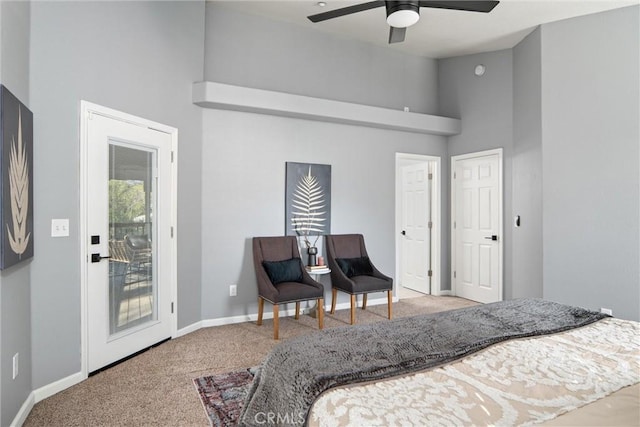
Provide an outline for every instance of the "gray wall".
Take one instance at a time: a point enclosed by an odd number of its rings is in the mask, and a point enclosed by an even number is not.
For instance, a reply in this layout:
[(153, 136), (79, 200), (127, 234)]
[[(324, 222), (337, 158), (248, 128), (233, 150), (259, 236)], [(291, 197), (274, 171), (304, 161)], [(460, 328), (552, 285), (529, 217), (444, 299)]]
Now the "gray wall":
[[(514, 73), (513, 84), (514, 111), (512, 173), (512, 213), (506, 217), (506, 226), (512, 228), (512, 268), (511, 285), (512, 297), (530, 297), (539, 298), (543, 297), (542, 224), (542, 164), (541, 99), (541, 51), (540, 46), (541, 32), (539, 27), (513, 49), (513, 69)], [(515, 215), (520, 215), (521, 226), (517, 228), (512, 226)]]
[(303, 26), (274, 21), (261, 17), (239, 13), (225, 8), (224, 2), (208, 2), (205, 62), (205, 79), (223, 83), (397, 109), (408, 106), (411, 111), (432, 114), (437, 114), (437, 99), (436, 60), (403, 54), (369, 44), (335, 36), (313, 29), (312, 25)]
[[(433, 136), (244, 113), (206, 110), (203, 121), (203, 165), (202, 224), (202, 318), (207, 319), (256, 313), (257, 291), (249, 238), (260, 235), (282, 235), (284, 231), (284, 190), (286, 161), (332, 164), (332, 233), (360, 232), (365, 235), (368, 249), (378, 268), (390, 275), (395, 275), (395, 152), (402, 152), (442, 156), (444, 166), (442, 192), (446, 192), (448, 171), (445, 138)], [(364, 43), (340, 38), (291, 24), (279, 23), (229, 10), (219, 4), (207, 3), (207, 22), (205, 60), (205, 79), (218, 82), (398, 109), (408, 105), (414, 111), (437, 113), (437, 64), (435, 60), (400, 54)], [(448, 265), (448, 243), (443, 239), (443, 268)], [(229, 285), (238, 283), (238, 297), (229, 297)], [(442, 217), (447, 218), (447, 205), (443, 204)]]
[[(6, 426), (10, 424), (31, 392), (32, 377), (31, 352), (30, 287), (31, 261), (26, 261), (0, 272), (0, 425)], [(30, 4), (26, 2), (0, 2), (0, 81), (19, 99), (30, 109), (29, 73)], [(19, 356), (19, 376), (12, 380), (13, 357), (17, 352)], [(35, 236), (36, 246), (39, 237)]]
[[(510, 217), (512, 200), (511, 191), (511, 168), (513, 132), (513, 82), (512, 49), (438, 60), (439, 98), (440, 115), (462, 119), (462, 133), (448, 138), (448, 152), (450, 156), (503, 147), (503, 178), (504, 200), (503, 206), (504, 224), (504, 267), (504, 299), (514, 298), (511, 282), (511, 256), (512, 234)], [(486, 73), (480, 77), (474, 75), (474, 67), (480, 63), (486, 66)], [(450, 189), (447, 189), (443, 202), (450, 206)], [(450, 228), (447, 223), (445, 238), (450, 239)], [(445, 161), (450, 167), (450, 157)], [(447, 260), (451, 256), (447, 253)]]
[[(637, 320), (640, 314), (639, 157), (639, 85), (638, 6), (544, 25), (532, 33), (512, 50), (439, 60), (439, 85), (440, 114), (463, 118), (463, 133), (449, 138), (449, 155), (500, 147), (505, 148), (505, 298), (540, 297), (595, 309), (612, 308), (615, 316)], [(487, 65), (487, 73), (481, 78), (473, 76), (473, 67), (480, 63)], [(513, 229), (513, 215), (521, 215), (522, 228)]]
[[(204, 2), (33, 2), (32, 7), (31, 57), (31, 88), (35, 127), (35, 234), (39, 236), (32, 268), (33, 385), (35, 389), (80, 371), (80, 310), (79, 179), (79, 101), (86, 100), (179, 128), (178, 269), (178, 296), (179, 328), (200, 321), (200, 258), (192, 255), (200, 250), (201, 159), (201, 119), (199, 108), (191, 104), (191, 84), (202, 79), (204, 30)], [(70, 218), (70, 238), (49, 238), (51, 218)]]
[(640, 44), (639, 6), (627, 8), (546, 25), (542, 26), (542, 130), (544, 253), (544, 298), (598, 309), (602, 307), (612, 308), (617, 317), (640, 320), (640, 258), (639, 140)]
[[(257, 288), (251, 250), (251, 236), (284, 235), (284, 207), (285, 161), (327, 164), (332, 165), (332, 233), (361, 233), (365, 236), (368, 252), (379, 269), (389, 275), (395, 276), (395, 152), (427, 154), (446, 157), (445, 137), (432, 136), (237, 112), (210, 110), (204, 113), (203, 160), (203, 181), (208, 183), (203, 188), (202, 266), (203, 288), (203, 320), (257, 313)], [(238, 297), (229, 297), (229, 285), (238, 283)], [(347, 302), (346, 295), (340, 293), (338, 302)], [(329, 283), (325, 279), (328, 300), (330, 296)]]

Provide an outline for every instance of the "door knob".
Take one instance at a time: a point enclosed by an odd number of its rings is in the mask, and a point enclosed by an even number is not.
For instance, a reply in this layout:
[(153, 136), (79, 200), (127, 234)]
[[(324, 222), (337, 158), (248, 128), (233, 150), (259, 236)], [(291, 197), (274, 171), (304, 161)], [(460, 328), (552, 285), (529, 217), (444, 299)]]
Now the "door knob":
[(91, 262), (94, 263), (100, 262), (103, 259), (107, 259), (111, 257), (109, 256), (102, 256), (98, 253), (94, 253), (92, 254), (91, 255)]
[(488, 236), (484, 238), (486, 239), (496, 241), (498, 240), (498, 236), (496, 235), (491, 235), (493, 236)]

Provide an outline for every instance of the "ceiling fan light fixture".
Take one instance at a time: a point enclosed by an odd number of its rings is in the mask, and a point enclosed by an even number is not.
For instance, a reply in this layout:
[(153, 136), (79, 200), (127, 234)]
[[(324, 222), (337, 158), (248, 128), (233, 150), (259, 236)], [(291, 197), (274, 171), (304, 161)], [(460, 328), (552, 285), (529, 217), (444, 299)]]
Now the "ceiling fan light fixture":
[(391, 27), (400, 28), (406, 28), (418, 22), (419, 18), (419, 6), (413, 3), (397, 1), (387, 1), (387, 22)]

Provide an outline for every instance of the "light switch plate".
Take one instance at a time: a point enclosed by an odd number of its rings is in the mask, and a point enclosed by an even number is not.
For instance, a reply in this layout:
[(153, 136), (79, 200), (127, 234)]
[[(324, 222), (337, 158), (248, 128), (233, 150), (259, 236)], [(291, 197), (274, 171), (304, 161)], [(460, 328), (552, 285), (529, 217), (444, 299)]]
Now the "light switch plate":
[(52, 219), (51, 224), (51, 237), (69, 237), (69, 219)]

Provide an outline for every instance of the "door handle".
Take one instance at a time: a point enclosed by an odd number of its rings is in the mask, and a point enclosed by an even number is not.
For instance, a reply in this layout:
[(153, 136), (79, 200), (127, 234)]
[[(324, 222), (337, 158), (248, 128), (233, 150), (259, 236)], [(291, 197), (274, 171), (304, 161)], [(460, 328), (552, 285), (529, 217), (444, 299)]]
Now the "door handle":
[(404, 230), (403, 230), (401, 231), (401, 235), (404, 235), (402, 236), (406, 235), (406, 231)]
[(498, 236), (497, 235), (493, 235), (491, 236), (483, 237), (486, 239), (496, 241), (498, 240)]
[(94, 253), (92, 254), (91, 255), (91, 262), (94, 263), (100, 262), (103, 259), (108, 259), (112, 257), (108, 256), (102, 256), (98, 253)]

